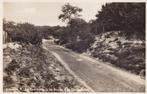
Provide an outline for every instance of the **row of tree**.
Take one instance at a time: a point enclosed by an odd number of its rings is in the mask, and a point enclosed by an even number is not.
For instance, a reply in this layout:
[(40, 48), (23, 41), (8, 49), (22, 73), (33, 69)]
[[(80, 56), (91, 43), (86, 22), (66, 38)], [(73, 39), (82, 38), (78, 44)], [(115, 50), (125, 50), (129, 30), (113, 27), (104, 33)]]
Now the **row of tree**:
[(38, 31), (38, 29), (33, 24), (27, 23), (16, 23), (12, 21), (8, 21), (4, 19), (3, 24), (3, 29), (6, 33), (7, 31), (8, 36), (13, 40), (11, 41), (16, 41), (22, 43), (30, 43), (36, 45), (40, 45), (42, 40), (41, 35), (42, 35), (40, 31)]
[(130, 35), (136, 35), (137, 38), (140, 38), (145, 39), (145, 3), (106, 3), (106, 4), (102, 6), (102, 10), (97, 12), (99, 13), (95, 16), (98, 18), (91, 23), (92, 31), (93, 33), (98, 34), (104, 32), (116, 30), (119, 31), (119, 30), (123, 31), (122, 33), (126, 35), (128, 37), (133, 37)]
[(96, 18), (95, 20), (91, 20), (88, 24), (84, 19), (79, 18), (81, 17), (80, 12), (82, 12), (82, 9), (76, 6), (73, 6), (68, 3), (63, 6), (61, 12), (62, 10), (62, 14), (59, 15), (59, 19), (63, 20), (62, 21), (67, 23), (67, 26), (59, 30), (56, 35), (60, 36), (59, 37), (59, 39), (58, 43), (67, 47), (76, 51), (81, 52), (85, 51), (94, 41), (95, 34), (96, 35), (101, 34), (106, 32), (117, 31), (121, 32), (120, 34), (125, 36), (127, 38), (133, 38), (133, 37), (145, 40), (145, 3), (107, 3), (101, 7), (103, 8), (96, 14)]
[(11, 22), (4, 20), (4, 31), (6, 31), (13, 41), (18, 41), (35, 44), (41, 44), (41, 39), (44, 38), (50, 38), (47, 36), (52, 36), (59, 39), (56, 43), (63, 45), (67, 47), (76, 51), (81, 52), (85, 51), (94, 41), (94, 39), (95, 35), (109, 31), (122, 31), (121, 35), (122, 34), (123, 34), (127, 37), (131, 37), (135, 35), (136, 37), (141, 39), (145, 39), (145, 3), (107, 3), (103, 5), (101, 10), (96, 14), (96, 19), (89, 22), (87, 22), (83, 19), (81, 17), (80, 12), (82, 12), (82, 9), (76, 6), (73, 6), (68, 3), (62, 7), (62, 14), (61, 14), (57, 17), (63, 21), (63, 22), (67, 23), (67, 26), (62, 27), (60, 26), (56, 26), (52, 27), (48, 26), (35, 26), (31, 24), (27, 23), (17, 23)]

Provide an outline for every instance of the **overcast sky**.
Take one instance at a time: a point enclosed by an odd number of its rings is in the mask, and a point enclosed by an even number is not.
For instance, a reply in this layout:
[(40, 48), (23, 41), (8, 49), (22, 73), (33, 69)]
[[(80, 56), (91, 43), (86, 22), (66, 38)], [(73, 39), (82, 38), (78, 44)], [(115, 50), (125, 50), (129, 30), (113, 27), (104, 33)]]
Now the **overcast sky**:
[[(65, 4), (67, 3), (63, 2), (31, 2), (5, 2), (4, 5), (4, 18), (6, 18), (8, 20), (18, 22), (29, 22), (36, 25), (48, 25), (52, 26), (59, 25), (63, 25), (65, 24), (58, 19), (58, 15), (61, 14), (61, 7)], [(95, 15), (96, 15), (98, 10), (101, 10), (101, 5), (102, 7), (103, 3), (89, 2), (81, 2), (73, 3), (68, 2), (72, 5), (77, 6), (83, 9), (82, 13), (81, 11), (82, 17), (80, 18), (86, 19), (84, 20), (88, 21), (92, 19), (95, 19)]]

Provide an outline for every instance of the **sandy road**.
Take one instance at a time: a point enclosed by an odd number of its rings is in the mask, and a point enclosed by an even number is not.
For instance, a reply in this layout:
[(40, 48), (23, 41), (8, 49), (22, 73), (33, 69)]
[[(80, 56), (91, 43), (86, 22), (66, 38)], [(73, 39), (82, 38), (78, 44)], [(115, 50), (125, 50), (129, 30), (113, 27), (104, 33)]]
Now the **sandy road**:
[(79, 55), (79, 54), (73, 52), (59, 46), (47, 43), (46, 41), (44, 44), (43, 42), (43, 46), (47, 48), (49, 51), (53, 52), (59, 56), (62, 61), (64, 61), (71, 70), (81, 79), (91, 88), (95, 91), (98, 92), (144, 92), (145, 90), (145, 80), (141, 79), (137, 76), (133, 74), (128, 73), (116, 68), (106, 64), (99, 62), (101, 61), (96, 61), (89, 57), (84, 56), (84, 57)]

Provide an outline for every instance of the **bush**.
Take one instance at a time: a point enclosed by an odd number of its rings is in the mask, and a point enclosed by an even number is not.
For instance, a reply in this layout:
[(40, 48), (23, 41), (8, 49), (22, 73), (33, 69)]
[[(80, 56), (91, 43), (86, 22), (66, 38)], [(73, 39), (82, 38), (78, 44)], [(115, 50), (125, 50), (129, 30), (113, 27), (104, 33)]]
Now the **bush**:
[(12, 75), (14, 71), (16, 71), (19, 67), (20, 69), (20, 67), (19, 63), (14, 60), (12, 60), (5, 69), (4, 71), (9, 75)]
[(5, 86), (9, 86), (13, 84), (14, 84), (14, 83), (13, 79), (9, 76), (4, 76), (3, 81), (4, 79), (4, 84)]
[[(126, 38), (116, 34), (115, 36), (115, 33), (117, 33), (112, 31), (110, 32), (114, 32), (109, 36), (108, 37), (109, 33), (105, 33), (101, 35), (103, 36), (97, 36), (97, 39), (95, 43), (91, 47), (88, 53), (89, 53), (94, 57), (101, 59), (104, 61), (111, 63), (111, 64), (126, 70), (136, 74), (140, 74), (141, 71), (144, 70), (145, 70), (145, 44), (144, 40), (131, 39), (131, 40), (126, 39)], [(142, 76), (144, 74), (142, 73), (141, 73)]]
[(61, 28), (56, 31), (55, 30), (55, 35), (57, 36), (59, 40), (54, 42), (58, 44), (60, 45), (63, 45), (68, 48), (73, 50), (74, 51), (82, 53), (83, 52), (87, 50), (94, 41), (94, 35), (90, 32), (90, 28), (89, 23), (88, 24), (85, 20), (78, 18), (74, 19), (71, 19), (71, 20), (68, 25), (69, 26)]
[(20, 75), (18, 76), (25, 78), (30, 78), (32, 74), (30, 71), (30, 68), (28, 67), (24, 67), (26, 68), (20, 68), (18, 74), (16, 75)]
[(16, 41), (22, 43), (30, 43), (36, 45), (40, 45), (42, 42), (42, 35), (40, 31), (38, 31), (38, 30), (33, 24), (27, 23), (17, 23), (17, 24), (10, 22), (6, 22), (2, 24), (4, 24), (4, 31), (6, 31), (11, 39), (13, 40), (11, 41)]
[(85, 51), (90, 47), (90, 43), (89, 43), (86, 41), (80, 41), (78, 42), (74, 42), (68, 43), (64, 46), (66, 47), (73, 50), (74, 51), (81, 53)]

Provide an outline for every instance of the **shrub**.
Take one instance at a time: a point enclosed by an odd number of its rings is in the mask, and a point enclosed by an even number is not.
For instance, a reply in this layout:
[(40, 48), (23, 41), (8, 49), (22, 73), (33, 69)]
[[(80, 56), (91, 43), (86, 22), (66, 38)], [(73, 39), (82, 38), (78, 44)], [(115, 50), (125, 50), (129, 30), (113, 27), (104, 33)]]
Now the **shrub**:
[(38, 31), (37, 27), (32, 24), (28, 23), (16, 23), (18, 24), (10, 22), (6, 22), (2, 24), (4, 24), (4, 31), (6, 31), (11, 39), (13, 40), (11, 41), (16, 41), (22, 43), (30, 43), (36, 45), (40, 45), (42, 42), (42, 37), (41, 37), (42, 35), (40, 31)]
[(7, 86), (14, 84), (14, 83), (13, 79), (9, 76), (4, 76), (3, 81), (4, 79), (4, 85)]
[(17, 70), (20, 66), (19, 63), (14, 60), (12, 60), (5, 69), (4, 72), (5, 70), (8, 75), (12, 75), (15, 70), (16, 72), (16, 68)]

